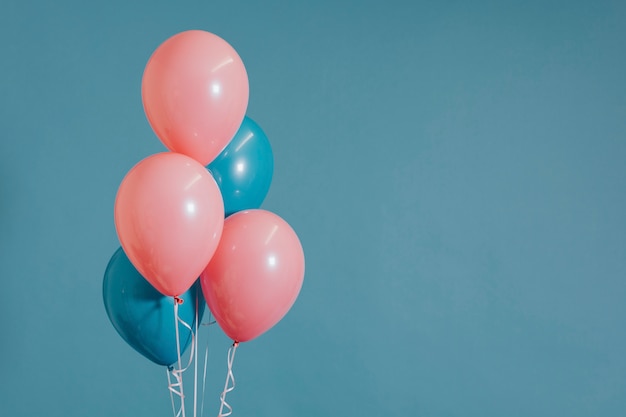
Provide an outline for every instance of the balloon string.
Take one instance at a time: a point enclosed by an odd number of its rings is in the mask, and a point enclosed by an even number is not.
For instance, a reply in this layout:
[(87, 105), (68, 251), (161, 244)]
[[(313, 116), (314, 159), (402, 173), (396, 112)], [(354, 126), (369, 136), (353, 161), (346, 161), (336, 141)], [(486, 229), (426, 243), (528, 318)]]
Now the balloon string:
[[(183, 302), (179, 298), (175, 297), (174, 310), (178, 364), (178, 368), (168, 367), (168, 388), (170, 392), (171, 401), (175, 410), (173, 395), (180, 397), (181, 407), (177, 413), (175, 411), (175, 417), (185, 417), (185, 399), (183, 387), (183, 374), (189, 367), (193, 361), (195, 349), (196, 338), (190, 325), (188, 324), (179, 317), (178, 310), (178, 306)], [(179, 323), (189, 330), (192, 338), (190, 356), (187, 364), (183, 369), (182, 364), (181, 348), (179, 327), (178, 323)], [(172, 382), (170, 375), (174, 377), (175, 382)]]
[[(224, 417), (228, 416), (232, 414), (232, 407), (227, 403), (225, 399), (227, 393), (232, 391), (235, 387), (235, 379), (232, 370), (236, 350), (238, 346), (238, 342), (235, 341), (228, 351), (227, 359), (228, 369), (226, 380), (223, 392), (221, 393), (220, 398), (221, 403), (219, 412), (218, 417)], [(227, 409), (226, 413), (223, 413), (225, 406)], [(233, 383), (229, 387), (229, 382)]]
[(205, 394), (206, 382), (207, 367), (208, 359), (209, 347), (207, 341), (206, 351), (205, 349), (204, 366), (203, 374), (202, 389), (202, 393), (201, 410), (200, 415), (201, 417), (205, 414), (203, 413), (204, 407)]
[[(204, 359), (203, 370), (202, 393), (201, 408), (200, 415), (201, 417), (205, 414), (203, 413), (204, 407), (205, 393), (206, 383), (206, 379), (208, 362), (209, 346), (209, 342), (208, 337), (207, 335), (207, 340)], [(209, 309), (209, 323), (207, 326), (211, 324), (211, 313)], [(207, 330), (207, 334), (208, 336), (208, 332)]]
[(183, 386), (182, 369), (182, 364), (180, 348), (180, 338), (178, 322), (179, 320), (178, 310), (179, 304), (179, 299), (175, 297), (174, 305), (175, 327), (176, 343), (177, 347), (178, 369), (172, 369), (171, 371), (176, 381), (174, 384), (169, 383), (169, 388), (171, 393), (175, 394), (180, 397), (181, 407), (179, 411), (176, 415), (176, 417), (180, 416), (182, 412), (182, 417), (185, 417), (185, 402)]
[[(198, 375), (197, 354), (198, 350), (197, 348), (198, 338), (194, 336), (192, 343), (194, 351), (194, 355), (192, 355), (194, 358), (194, 406), (193, 413), (194, 417), (198, 416), (197, 415), (197, 395)], [(198, 321), (199, 319), (198, 314), (199, 302), (198, 297), (198, 293), (196, 290), (195, 305), (195, 313), (194, 332), (197, 337), (198, 331)]]
[(171, 367), (166, 367), (166, 372), (168, 380), (168, 384), (172, 409), (174, 416), (177, 417), (177, 415), (175, 403), (173, 394), (173, 390), (171, 389), (172, 385), (170, 373)]

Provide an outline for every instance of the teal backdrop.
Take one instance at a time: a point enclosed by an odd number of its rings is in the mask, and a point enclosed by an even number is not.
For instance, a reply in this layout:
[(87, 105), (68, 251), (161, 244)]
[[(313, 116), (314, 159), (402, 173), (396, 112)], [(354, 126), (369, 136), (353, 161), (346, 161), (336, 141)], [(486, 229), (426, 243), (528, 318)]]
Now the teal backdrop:
[[(237, 387), (227, 396), (236, 416), (437, 416), (454, 417), (626, 416), (626, 20), (625, 1), (262, 1), (42, 1), (2, 0), (0, 11), (0, 351), (3, 361), (0, 400), (2, 416), (92, 417), (172, 415), (165, 370), (139, 355), (120, 338), (108, 320), (101, 296), (105, 266), (119, 245), (113, 221), (114, 198), (123, 176), (138, 160), (165, 149), (150, 129), (142, 108), (140, 90), (143, 68), (154, 49), (172, 34), (193, 28), (214, 32), (236, 47), (246, 66), (250, 82), (249, 116), (262, 127), (274, 148), (275, 176), (263, 207), (284, 217), (299, 234), (307, 258), (303, 291), (289, 314), (268, 333), (239, 347), (234, 365)], [(209, 346), (204, 415), (217, 415), (230, 342), (216, 326), (203, 326), (200, 346)]]

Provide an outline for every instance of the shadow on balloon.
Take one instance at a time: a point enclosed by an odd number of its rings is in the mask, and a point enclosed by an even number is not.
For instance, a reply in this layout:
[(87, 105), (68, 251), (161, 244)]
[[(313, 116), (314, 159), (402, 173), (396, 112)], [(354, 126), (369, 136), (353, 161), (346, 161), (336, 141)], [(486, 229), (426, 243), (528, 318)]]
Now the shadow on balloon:
[[(103, 300), (108, 317), (119, 335), (133, 348), (145, 357), (158, 365), (169, 366), (178, 361), (178, 351), (175, 322), (175, 297), (166, 296), (157, 291), (135, 268), (120, 246), (111, 258), (105, 271), (103, 283)], [(196, 320), (201, 321), (206, 305), (198, 280), (189, 290), (179, 297), (183, 302), (178, 305), (178, 318), (189, 325), (192, 330), (179, 323), (178, 326), (181, 355), (192, 341)]]

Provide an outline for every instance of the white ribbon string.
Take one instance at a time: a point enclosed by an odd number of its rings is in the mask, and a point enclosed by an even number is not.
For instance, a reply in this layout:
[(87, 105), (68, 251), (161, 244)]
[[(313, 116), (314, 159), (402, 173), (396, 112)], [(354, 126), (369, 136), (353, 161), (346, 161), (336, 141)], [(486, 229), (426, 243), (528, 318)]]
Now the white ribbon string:
[[(227, 358), (228, 370), (225, 384), (224, 389), (220, 396), (221, 403), (219, 412), (218, 417), (224, 417), (228, 416), (232, 414), (232, 407), (225, 401), (227, 393), (232, 391), (235, 387), (235, 379), (232, 370), (235, 355), (238, 344), (238, 342), (234, 342), (232, 346), (229, 348)], [(224, 414), (224, 408), (227, 408), (227, 410)], [(230, 382), (232, 385), (228, 386)]]
[[(200, 417), (204, 416), (204, 403), (205, 397), (206, 379), (208, 363), (209, 345), (209, 340), (207, 335), (206, 349), (205, 350), (203, 369), (202, 392), (201, 408), (200, 413)], [(209, 322), (210, 323), (206, 324), (207, 327), (211, 325), (211, 313), (209, 309)], [(207, 333), (208, 336), (208, 330)]]
[(168, 390), (170, 394), (170, 396), (172, 408), (173, 413), (175, 417), (177, 416), (176, 408), (174, 398), (173, 391), (171, 388), (172, 384), (171, 380), (170, 371), (174, 368), (168, 367), (166, 367), (166, 372), (168, 380)]
[(206, 351), (205, 349), (204, 366), (203, 372), (202, 391), (202, 397), (201, 406), (200, 417), (204, 415), (203, 409), (204, 411), (204, 401), (205, 397), (206, 379), (207, 369), (208, 359), (209, 347), (207, 341)]
[[(175, 417), (185, 417), (185, 399), (183, 385), (183, 374), (189, 367), (193, 361), (196, 341), (196, 337), (190, 325), (183, 321), (178, 314), (178, 305), (183, 302), (179, 298), (175, 297), (174, 311), (177, 349), (178, 363), (178, 368), (170, 367), (168, 369), (168, 387), (170, 394), (173, 409)], [(191, 345), (191, 350), (189, 360), (187, 364), (183, 369), (182, 364), (180, 335), (178, 323), (179, 323), (189, 330), (192, 338)], [(176, 413), (173, 395), (179, 396), (181, 404), (180, 409)], [(172, 382), (170, 375), (174, 377), (175, 382)]]
[(195, 332), (191, 333), (195, 333), (196, 337), (194, 337), (192, 341), (192, 345), (194, 345), (194, 356), (193, 354), (194, 360), (194, 406), (193, 413), (194, 417), (198, 416), (197, 415), (197, 391), (198, 373), (197, 356), (198, 348), (197, 350), (198, 338), (197, 339), (198, 331), (198, 319), (199, 321), (198, 312), (199, 305), (198, 294), (196, 290), (195, 307)]

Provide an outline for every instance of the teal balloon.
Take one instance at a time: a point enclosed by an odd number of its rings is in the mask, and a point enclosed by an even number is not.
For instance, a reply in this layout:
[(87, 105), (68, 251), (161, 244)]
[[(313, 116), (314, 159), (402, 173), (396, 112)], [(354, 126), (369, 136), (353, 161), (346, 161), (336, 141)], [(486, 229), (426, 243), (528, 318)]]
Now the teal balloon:
[[(120, 247), (111, 258), (105, 271), (103, 283), (103, 300), (108, 317), (120, 336), (133, 348), (145, 357), (159, 365), (169, 366), (177, 362), (178, 358), (174, 309), (174, 298), (160, 293), (138, 272)], [(180, 297), (184, 302), (178, 306), (178, 317), (195, 330), (196, 311), (198, 320), (201, 320), (206, 306), (198, 280), (187, 292)], [(179, 332), (181, 355), (192, 341), (192, 332), (179, 323)]]
[(219, 186), (224, 202), (226, 216), (242, 210), (259, 208), (268, 193), (272, 179), (274, 166), (273, 154), (269, 140), (258, 124), (249, 118), (245, 117), (237, 133), (227, 146), (207, 167)]

